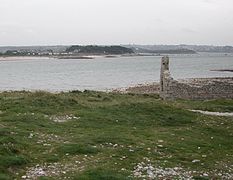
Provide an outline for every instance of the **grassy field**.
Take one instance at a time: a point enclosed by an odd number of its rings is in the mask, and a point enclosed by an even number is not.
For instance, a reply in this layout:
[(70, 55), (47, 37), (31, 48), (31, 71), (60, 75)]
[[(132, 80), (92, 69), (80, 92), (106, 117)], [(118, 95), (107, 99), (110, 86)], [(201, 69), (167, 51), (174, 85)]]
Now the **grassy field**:
[(191, 112), (187, 109), (194, 109), (227, 112), (233, 112), (233, 100), (193, 101), (176, 101), (172, 102), (160, 100), (157, 95), (144, 95), (104, 93), (87, 91), (82, 93), (77, 91), (68, 93), (52, 94), (44, 92), (18, 92), (0, 93), (0, 179), (102, 179), (211, 179), (233, 179), (233, 117), (221, 117), (209, 116)]

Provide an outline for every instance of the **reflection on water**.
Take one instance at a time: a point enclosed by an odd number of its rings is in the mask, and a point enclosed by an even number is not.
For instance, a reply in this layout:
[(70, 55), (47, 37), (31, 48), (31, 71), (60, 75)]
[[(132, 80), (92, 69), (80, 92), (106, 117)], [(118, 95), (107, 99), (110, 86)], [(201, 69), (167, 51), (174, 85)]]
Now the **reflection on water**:
[[(63, 60), (47, 59), (11, 61), (0, 61), (0, 90), (37, 90), (60, 91), (66, 91), (78, 89), (81, 90), (87, 89), (96, 90), (103, 90), (115, 88), (126, 87), (138, 84), (159, 81), (160, 67), (160, 61), (161, 57), (131, 57), (105, 58), (99, 57), (92, 60), (75, 60), (71, 59), (67, 60)], [(212, 69), (233, 69), (233, 56), (217, 55), (190, 55), (184, 56), (172, 56), (170, 62), (170, 69), (173, 77), (176, 78), (207, 77), (226, 76), (233, 76), (233, 73), (229, 72), (223, 72), (209, 71)]]

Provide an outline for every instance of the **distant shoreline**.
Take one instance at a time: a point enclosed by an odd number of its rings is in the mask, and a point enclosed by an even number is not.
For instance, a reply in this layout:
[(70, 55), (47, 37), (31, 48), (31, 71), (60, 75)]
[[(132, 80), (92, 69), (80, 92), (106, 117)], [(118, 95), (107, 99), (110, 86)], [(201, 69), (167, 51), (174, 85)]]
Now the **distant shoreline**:
[(31, 60), (46, 59), (54, 59), (53, 57), (43, 56), (44, 57), (40, 56), (0, 56), (0, 61), (14, 61), (27, 60)]
[(124, 54), (120, 55), (110, 55), (112, 54), (106, 55), (95, 55), (89, 54), (91, 55), (83, 55), (77, 56), (79, 55), (65, 56), (0, 56), (0, 61), (12, 61), (29, 60), (35, 60), (42, 59), (40, 60), (55, 59), (60, 59), (60, 60), (65, 59), (69, 59), (86, 60), (84, 59), (89, 60), (94, 59), (98, 57), (107, 58), (127, 57), (131, 57), (146, 56), (157, 56), (155, 55), (134, 54), (128, 55)]
[(210, 70), (212, 71), (225, 72), (233, 72), (233, 69), (213, 69), (215, 70)]

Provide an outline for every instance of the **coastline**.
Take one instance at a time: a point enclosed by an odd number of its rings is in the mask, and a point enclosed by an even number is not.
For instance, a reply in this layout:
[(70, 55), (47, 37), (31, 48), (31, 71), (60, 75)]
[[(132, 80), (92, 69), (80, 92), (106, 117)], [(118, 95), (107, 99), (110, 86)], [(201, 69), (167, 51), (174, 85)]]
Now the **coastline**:
[(29, 60), (36, 60), (40, 59), (42, 60), (47, 59), (45, 60), (50, 59), (54, 59), (53, 57), (43, 56), (44, 57), (40, 56), (0, 56), (0, 61), (14, 61)]
[(233, 72), (233, 69), (212, 69), (214, 70), (209, 70), (212, 71), (225, 72)]
[(159, 94), (160, 89), (160, 85), (159, 82), (152, 82), (154, 83), (149, 83), (134, 85), (136, 86), (131, 86), (124, 88), (113, 89), (112, 92), (119, 93), (123, 93), (123, 94), (127, 93), (140, 94)]
[(94, 55), (88, 55), (86, 56), (0, 56), (0, 61), (13, 61), (30, 60), (39, 60), (58, 59), (60, 60), (65, 59), (69, 59), (73, 60), (71, 59), (84, 60), (91, 60), (99, 57), (108, 58), (114, 58), (118, 56), (114, 56), (110, 55), (112, 56), (98, 55), (100, 56)]
[(81, 55), (63, 56), (58, 56), (54, 55), (48, 56), (0, 56), (0, 61), (12, 61), (29, 60), (36, 60), (53, 59), (60, 59), (58, 60), (69, 59), (86, 60), (90, 60), (98, 58), (104, 58), (108, 59), (122, 57), (135, 57), (146, 56), (144, 57), (151, 56), (158, 56), (153, 54), (149, 55), (143, 54), (122, 54), (118, 55), (114, 54), (110, 54), (106, 55), (106, 54), (99, 55), (89, 54), (90, 55), (86, 54), (88, 55)]
[(40, 92), (45, 92), (54, 94), (65, 93), (80, 91), (80, 92), (89, 91), (101, 92), (110, 93), (118, 93), (125, 94), (129, 93), (138, 94), (159, 94), (159, 82), (155, 82), (151, 83), (139, 84), (135, 85), (126, 87), (119, 88), (113, 89), (115, 88), (110, 89), (100, 90), (92, 90), (88, 89), (82, 90), (77, 89), (65, 90), (57, 90), (55, 91), (39, 89), (27, 89), (9, 90), (0, 90), (0, 93), (4, 93), (5, 92), (9, 93), (18, 92), (33, 92), (31, 93)]

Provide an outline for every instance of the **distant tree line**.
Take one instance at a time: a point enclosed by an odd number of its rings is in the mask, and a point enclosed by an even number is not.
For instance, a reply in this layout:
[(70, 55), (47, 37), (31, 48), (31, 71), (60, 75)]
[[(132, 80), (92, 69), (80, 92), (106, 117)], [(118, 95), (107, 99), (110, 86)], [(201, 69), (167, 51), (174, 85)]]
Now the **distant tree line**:
[(71, 53), (75, 53), (92, 54), (131, 54), (135, 52), (132, 49), (120, 46), (95, 46), (91, 45), (85, 46), (75, 45), (66, 49), (66, 52)]

